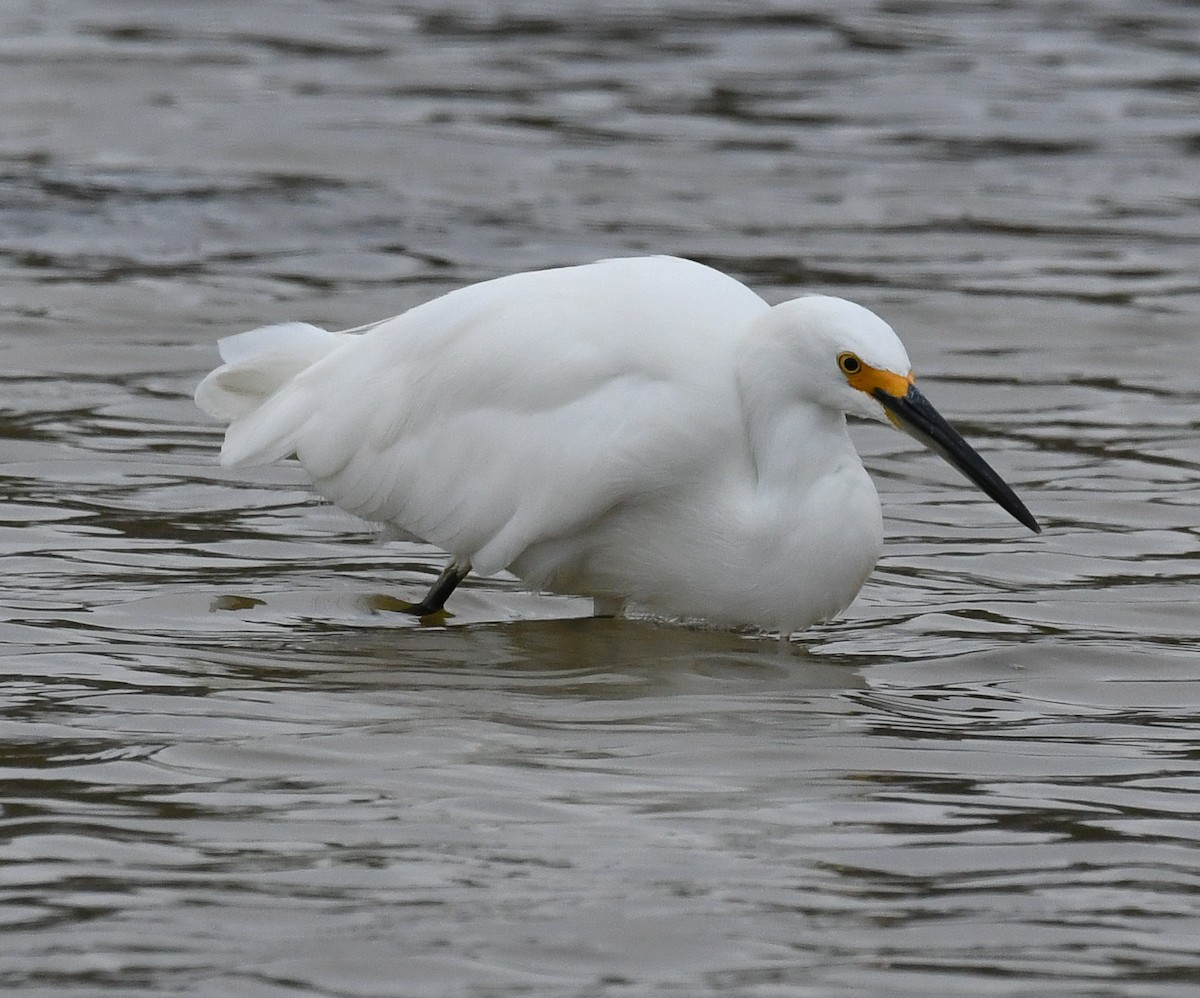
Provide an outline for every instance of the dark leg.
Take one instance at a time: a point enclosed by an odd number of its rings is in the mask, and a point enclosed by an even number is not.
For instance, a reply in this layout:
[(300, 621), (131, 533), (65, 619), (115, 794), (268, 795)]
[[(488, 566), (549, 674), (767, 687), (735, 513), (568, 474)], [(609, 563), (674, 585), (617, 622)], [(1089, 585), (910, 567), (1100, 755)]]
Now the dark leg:
[(421, 601), (406, 608), (404, 612), (417, 616), (427, 616), (438, 612), (442, 610), (447, 600), (458, 585), (469, 573), (469, 568), (461, 569), (452, 562), (446, 567)]

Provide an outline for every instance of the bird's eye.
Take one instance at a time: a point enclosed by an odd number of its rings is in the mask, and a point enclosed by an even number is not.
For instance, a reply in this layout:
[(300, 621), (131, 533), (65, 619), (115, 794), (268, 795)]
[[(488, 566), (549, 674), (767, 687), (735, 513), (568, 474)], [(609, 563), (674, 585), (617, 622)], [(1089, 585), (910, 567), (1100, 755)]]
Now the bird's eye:
[(853, 375), (859, 373), (862, 368), (862, 363), (858, 357), (852, 353), (847, 352), (838, 355), (838, 363), (841, 370), (848, 375)]

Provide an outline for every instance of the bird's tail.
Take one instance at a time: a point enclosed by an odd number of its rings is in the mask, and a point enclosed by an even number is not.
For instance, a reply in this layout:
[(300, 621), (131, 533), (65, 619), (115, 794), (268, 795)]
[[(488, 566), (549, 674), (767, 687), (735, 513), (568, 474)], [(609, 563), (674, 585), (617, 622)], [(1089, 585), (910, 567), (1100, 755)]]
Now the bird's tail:
[(195, 391), (195, 400), (200, 409), (230, 425), (222, 451), (222, 465), (250, 465), (270, 462), (286, 456), (291, 450), (277, 418), (272, 418), (263, 408), (281, 393), (298, 375), (331, 352), (344, 338), (344, 334), (325, 330), (309, 324), (293, 322), (259, 328), (223, 339), (219, 343), (219, 351), (224, 364), (205, 377)]

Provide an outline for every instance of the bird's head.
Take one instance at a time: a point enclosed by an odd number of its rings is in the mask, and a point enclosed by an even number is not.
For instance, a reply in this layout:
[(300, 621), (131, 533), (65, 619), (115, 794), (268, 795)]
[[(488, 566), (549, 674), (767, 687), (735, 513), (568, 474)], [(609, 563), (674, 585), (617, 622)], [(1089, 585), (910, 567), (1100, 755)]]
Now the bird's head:
[(889, 423), (908, 434), (949, 462), (1021, 523), (1039, 533), (1039, 524), (1016, 494), (951, 425), (937, 411), (918, 388), (905, 348), (891, 327), (871, 311), (841, 298), (813, 295), (778, 305), (772, 310), (788, 329), (794, 356), (802, 358), (806, 369), (801, 379), (808, 399), (850, 415)]

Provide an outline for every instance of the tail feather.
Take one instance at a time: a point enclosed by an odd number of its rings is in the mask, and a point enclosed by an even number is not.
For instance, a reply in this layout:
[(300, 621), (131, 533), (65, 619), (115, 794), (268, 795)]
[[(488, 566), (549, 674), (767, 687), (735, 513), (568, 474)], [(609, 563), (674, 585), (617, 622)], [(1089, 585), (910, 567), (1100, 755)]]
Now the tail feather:
[[(219, 343), (220, 356), (225, 363), (205, 377), (195, 391), (195, 402), (203, 411), (229, 424), (222, 459), (223, 464), (258, 463), (259, 452), (270, 451), (282, 456), (278, 451), (287, 445), (281, 440), (264, 439), (262, 433), (267, 427), (257, 427), (254, 417), (268, 401), (293, 381), (296, 376), (325, 356), (343, 340), (343, 334), (327, 331), (309, 324), (294, 322), (264, 327), (222, 339)], [(280, 428), (273, 419), (270, 434), (278, 437)]]

